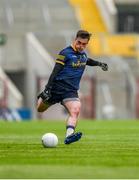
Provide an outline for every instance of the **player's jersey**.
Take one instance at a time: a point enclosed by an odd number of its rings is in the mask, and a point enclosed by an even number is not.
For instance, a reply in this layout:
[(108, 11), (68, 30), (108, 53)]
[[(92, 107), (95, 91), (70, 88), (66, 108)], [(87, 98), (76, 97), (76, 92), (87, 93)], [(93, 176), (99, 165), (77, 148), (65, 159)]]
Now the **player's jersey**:
[(74, 50), (72, 46), (68, 46), (68, 47), (62, 50), (59, 54), (56, 60), (56, 63), (59, 63), (63, 65), (64, 67), (57, 75), (55, 81), (55, 85), (56, 85), (62, 89), (64, 89), (68, 91), (72, 91), (76, 90), (76, 92), (79, 88), (79, 84), (83, 73), (86, 65), (87, 59), (88, 59), (86, 53), (84, 52), (78, 52), (75, 50)]

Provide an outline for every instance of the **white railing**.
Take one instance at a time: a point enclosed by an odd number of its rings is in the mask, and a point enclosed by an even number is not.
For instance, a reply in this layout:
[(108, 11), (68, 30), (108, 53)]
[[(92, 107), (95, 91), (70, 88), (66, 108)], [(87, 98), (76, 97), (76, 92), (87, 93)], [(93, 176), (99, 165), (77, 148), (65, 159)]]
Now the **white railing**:
[(39, 93), (37, 89), (37, 78), (42, 77), (48, 77), (50, 74), (54, 65), (54, 61), (50, 54), (46, 50), (35, 36), (33, 33), (28, 33), (26, 37), (27, 37), (27, 54), (28, 58), (27, 71), (26, 87), (27, 103), (28, 107), (32, 110), (33, 118), (35, 118), (37, 117), (36, 106), (37, 94)]
[(115, 113), (115, 108), (112, 98), (112, 96), (109, 85), (106, 83), (102, 83), (101, 88), (102, 88), (102, 92), (104, 97), (105, 104), (102, 109), (102, 114), (103, 118), (108, 119), (114, 119), (115, 117), (115, 115), (116, 111)]
[[(2, 92), (1, 90), (1, 99), (3, 95), (4, 97), (5, 92), (6, 93), (5, 102), (6, 103), (6, 107), (11, 108), (19, 108), (23, 106), (23, 97), (22, 95), (16, 87), (4, 72), (0, 66), (0, 77), (3, 81), (4, 83), (5, 81), (6, 90), (5, 88), (4, 87)], [(5, 90), (8, 91), (6, 92), (5, 91)]]
[(107, 27), (109, 32), (113, 33), (115, 32), (117, 28), (116, 29), (117, 19), (117, 10), (113, 0), (96, 0), (96, 1), (98, 8), (99, 6), (100, 12), (105, 23)]
[(128, 63), (126, 62), (126, 58), (125, 60), (120, 57), (111, 57), (110, 59), (106, 59), (109, 65), (109, 71), (106, 73), (99, 74), (99, 80), (97, 86), (98, 91), (97, 100), (97, 114), (98, 118), (109, 119), (131, 119), (135, 118), (136, 114), (135, 100), (136, 96), (136, 83), (135, 78)]

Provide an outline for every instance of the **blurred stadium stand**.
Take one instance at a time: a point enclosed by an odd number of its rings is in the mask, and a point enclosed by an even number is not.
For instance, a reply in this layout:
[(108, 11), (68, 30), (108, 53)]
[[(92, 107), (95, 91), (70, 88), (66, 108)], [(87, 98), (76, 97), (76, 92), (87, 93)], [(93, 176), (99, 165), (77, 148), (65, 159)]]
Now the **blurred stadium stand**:
[[(138, 23), (138, 18), (139, 14), (138, 10), (139, 2), (136, 0), (80, 0), (24, 0), (0, 0), (0, 33), (7, 35), (7, 41), (4, 45), (0, 46), (0, 65), (19, 90), (24, 98), (22, 107), (26, 107), (31, 109), (35, 119), (37, 115), (35, 107), (37, 94), (42, 88), (41, 82), (47, 80), (53, 66), (56, 55), (61, 49), (70, 44), (77, 30), (81, 28), (88, 30), (93, 34), (88, 50), (89, 55), (99, 60), (107, 62), (109, 65), (109, 73), (104, 73), (98, 68), (90, 69), (92, 68), (87, 68), (84, 78), (89, 78), (88, 82), (85, 86), (93, 87), (93, 92), (91, 89), (86, 95), (84, 91), (84, 84), (85, 80), (82, 81), (81, 88), (81, 97), (84, 105), (80, 116), (90, 118), (104, 118), (108, 119), (119, 118), (134, 118), (139, 116), (138, 109), (139, 104), (136, 98), (139, 95), (137, 91), (139, 75), (139, 38), (138, 34), (139, 30)], [(56, 118), (62, 118), (66, 116), (63, 108), (56, 105), (53, 110), (53, 107), (43, 118), (55, 118), (55, 107), (59, 114)], [(90, 103), (87, 99), (91, 99)]]
[[(100, 57), (104, 60), (109, 63), (109, 72), (105, 73), (98, 70), (97, 73), (97, 85), (98, 91), (95, 91), (99, 94), (96, 96), (97, 108), (97, 117), (112, 118), (132, 118), (136, 116), (135, 108), (136, 86), (136, 80), (139, 75), (138, 66), (139, 68), (138, 59), (138, 51), (139, 53), (138, 44), (139, 35), (135, 33), (134, 28), (131, 34), (117, 34), (118, 24), (121, 20), (118, 15), (119, 13), (119, 8), (122, 2), (122, 6), (127, 5), (126, 2), (132, 4), (137, 5), (137, 1), (110, 1), (104, 0), (100, 1), (90, 0), (85, 1), (83, 0), (69, 0), (75, 9), (76, 14), (78, 19), (80, 20), (81, 26), (84, 29), (88, 29), (94, 35), (89, 45), (90, 54)], [(116, 28), (114, 29), (110, 28), (109, 24)], [(116, 98), (121, 97), (123, 98)]]

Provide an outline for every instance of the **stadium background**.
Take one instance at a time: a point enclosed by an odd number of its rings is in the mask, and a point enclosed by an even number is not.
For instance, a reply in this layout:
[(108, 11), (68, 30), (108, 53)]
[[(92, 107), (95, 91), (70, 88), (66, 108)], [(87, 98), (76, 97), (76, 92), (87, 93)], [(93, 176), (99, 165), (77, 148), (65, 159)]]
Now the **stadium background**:
[[(52, 119), (64, 119), (67, 115), (62, 106), (56, 105), (47, 112), (42, 115), (38, 115), (35, 108), (37, 95), (43, 88), (47, 81), (52, 69), (56, 55), (61, 49), (70, 44), (75, 34), (78, 29), (85, 29), (94, 34), (88, 48), (88, 55), (101, 61), (107, 62), (109, 66), (109, 70), (106, 74), (98, 68), (87, 68), (83, 80), (82, 80), (80, 93), (83, 104), (81, 114), (81, 118), (102, 119), (131, 119), (139, 117), (139, 41), (138, 33), (139, 29), (138, 21), (139, 17), (139, 1), (137, 0), (87, 0), (61, 0), (57, 1), (51, 0), (27, 0), (23, 1), (17, 0), (0, 0), (0, 115), (1, 119), (14, 120), (35, 118)], [(55, 110), (57, 113), (55, 117)]]
[[(23, 0), (0, 0), (0, 179), (20, 179), (29, 178), (38, 179), (42, 178), (55, 179), (89, 179), (139, 179), (139, 117), (139, 22), (139, 0)], [(88, 47), (87, 52), (89, 56), (100, 61), (105, 62), (109, 65), (109, 72), (104, 72), (98, 67), (91, 68), (91, 67), (86, 68), (81, 84), (80, 97), (83, 105), (80, 116), (80, 121), (76, 130), (83, 132), (83, 136), (81, 140), (68, 146), (64, 145), (65, 131), (65, 121), (68, 115), (61, 105), (56, 105), (51, 108), (44, 114), (37, 114), (36, 109), (36, 98), (38, 93), (42, 90), (48, 79), (53, 67), (56, 55), (61, 49), (70, 44), (77, 30), (85, 29), (93, 34), (92, 39)], [(57, 148), (43, 148), (41, 141), (42, 134), (49, 132), (55, 133), (58, 137), (59, 142)], [(58, 119), (62, 121), (54, 121)]]

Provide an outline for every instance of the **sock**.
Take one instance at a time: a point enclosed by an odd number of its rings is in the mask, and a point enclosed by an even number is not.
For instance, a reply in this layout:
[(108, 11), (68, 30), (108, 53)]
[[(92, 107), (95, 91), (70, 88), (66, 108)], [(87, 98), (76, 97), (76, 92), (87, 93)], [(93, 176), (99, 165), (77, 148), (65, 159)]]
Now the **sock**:
[(74, 133), (75, 127), (73, 126), (68, 125), (66, 128), (67, 129), (66, 133), (66, 137)]

